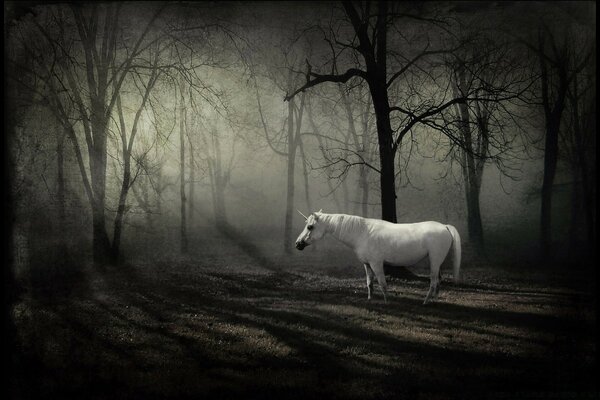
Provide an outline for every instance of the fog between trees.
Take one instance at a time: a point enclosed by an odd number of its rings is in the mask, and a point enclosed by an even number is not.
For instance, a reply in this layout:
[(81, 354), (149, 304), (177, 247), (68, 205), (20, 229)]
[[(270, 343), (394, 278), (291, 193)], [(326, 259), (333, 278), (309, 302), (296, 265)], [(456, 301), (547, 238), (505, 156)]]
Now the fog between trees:
[(595, 239), (595, 3), (466, 3), (460, 2), (386, 3), (289, 2), (277, 3), (124, 3), (41, 4), (26, 8), (10, 2), (5, 27), (5, 94), (12, 223), (12, 250), (17, 265), (83, 257), (100, 265), (163, 252), (184, 252), (219, 226), (237, 230), (255, 241), (277, 241), (276, 251), (292, 251), (291, 244), (304, 222), (295, 210), (354, 214), (400, 222), (434, 220), (455, 225), (473, 252), (485, 256), (507, 254), (529, 261), (552, 254), (571, 260), (578, 259)]

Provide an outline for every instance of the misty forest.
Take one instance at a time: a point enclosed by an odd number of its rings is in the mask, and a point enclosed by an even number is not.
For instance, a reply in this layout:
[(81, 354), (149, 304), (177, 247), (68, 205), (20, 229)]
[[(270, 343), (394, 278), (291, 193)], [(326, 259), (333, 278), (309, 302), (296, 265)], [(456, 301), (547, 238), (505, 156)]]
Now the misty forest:
[[(597, 396), (596, 368), (596, 2), (106, 2), (5, 2), (4, 35), (5, 260), (4, 357), (7, 398), (163, 399), (168, 398), (514, 398), (590, 398)], [(343, 243), (355, 229), (331, 221), (354, 221), (365, 228), (357, 243), (374, 249), (364, 259)], [(390, 229), (390, 252), (404, 260), (425, 245), (413, 261), (391, 261), (377, 227)]]

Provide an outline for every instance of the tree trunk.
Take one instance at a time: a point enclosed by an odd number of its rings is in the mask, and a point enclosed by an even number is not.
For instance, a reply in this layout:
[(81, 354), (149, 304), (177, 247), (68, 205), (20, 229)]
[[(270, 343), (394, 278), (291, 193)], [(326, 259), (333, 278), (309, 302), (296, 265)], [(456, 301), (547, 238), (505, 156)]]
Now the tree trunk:
[[(483, 229), (480, 206), (480, 193), (484, 161), (475, 159), (475, 151), (477, 147), (477, 157), (484, 157), (487, 151), (487, 126), (478, 103), (476, 103), (476, 115), (478, 136), (474, 138), (469, 106), (466, 102), (456, 103), (456, 109), (459, 119), (459, 129), (463, 142), (463, 146), (460, 150), (461, 154), (461, 163), (467, 209), (467, 217), (469, 240), (479, 255), (485, 255)], [(454, 71), (454, 95), (458, 98), (468, 91), (468, 86), (465, 65), (458, 65)], [(481, 146), (477, 146), (478, 139)]]
[(215, 193), (216, 206), (215, 211), (217, 225), (225, 226), (228, 224), (225, 200), (225, 184), (223, 181), (222, 177), (219, 177), (216, 182)]
[(180, 219), (181, 217), (180, 226), (180, 246), (181, 253), (187, 253), (188, 249), (187, 227), (186, 214), (186, 205), (185, 182), (185, 108), (183, 90), (183, 85), (181, 85), (180, 112), (179, 118), (180, 120), (180, 175)]
[(309, 174), (307, 169), (306, 156), (304, 152), (304, 148), (303, 145), (302, 140), (298, 140), (298, 148), (299, 146), (302, 161), (302, 165), (303, 169), (302, 168), (304, 183), (304, 187), (305, 201), (307, 206), (307, 210), (312, 213), (313, 208), (310, 196), (309, 183)]
[(369, 84), (375, 110), (378, 139), (380, 163), (381, 211), (383, 220), (395, 223), (397, 222), (396, 205), (395, 174), (395, 167), (394, 162), (395, 156), (392, 144), (393, 133), (391, 128), (390, 115), (390, 110), (384, 79), (382, 84)]
[(100, 205), (96, 205), (92, 211), (92, 227), (93, 239), (92, 241), (93, 259), (95, 266), (105, 266), (110, 260), (109, 256), (110, 252), (110, 240), (109, 240), (106, 228), (105, 221), (104, 204)]
[(194, 212), (195, 214), (195, 160), (194, 149), (191, 137), (189, 137), (189, 176), (190, 180), (189, 187), (189, 195), (188, 218), (188, 222), (193, 228), (193, 222), (195, 217)]
[(369, 193), (368, 172), (367, 167), (363, 165), (361, 168), (360, 177), (360, 186), (362, 189), (362, 198), (361, 202), (362, 210), (362, 217), (368, 218), (368, 211)]
[[(367, 218), (368, 216), (369, 188), (369, 168), (365, 165), (361, 165), (359, 180), (359, 185), (362, 190), (362, 198), (361, 202), (362, 210), (362, 217)], [(370, 134), (370, 127), (368, 115), (370, 107), (368, 102), (362, 116), (362, 125), (363, 129), (361, 150), (364, 158), (370, 162), (371, 160), (371, 152), (370, 150), (371, 146), (369, 138)]]
[[(545, 132), (544, 165), (543, 179), (541, 191), (540, 245), (541, 257), (544, 262), (551, 260), (553, 255), (552, 238), (552, 193), (558, 158), (558, 145), (560, 125), (567, 89), (567, 76), (566, 65), (559, 65), (556, 77), (558, 84), (556, 95), (556, 100), (550, 98), (550, 85), (552, 81), (548, 69), (545, 57), (541, 54), (539, 56), (541, 76), (542, 104), (545, 115)], [(540, 34), (539, 43), (539, 48), (541, 52), (544, 48), (543, 38)]]
[(382, 215), (382, 219), (390, 222), (397, 223), (396, 207), (395, 198), (396, 200), (395, 183), (394, 157), (390, 149), (382, 149), (380, 152), (381, 178), (380, 176), (381, 193)]
[[(594, 236), (594, 229), (595, 225), (594, 218), (593, 192), (590, 190), (588, 162), (587, 159), (589, 149), (584, 142), (584, 135), (595, 131), (595, 101), (592, 102), (591, 107), (587, 113), (581, 114), (579, 110), (579, 103), (581, 99), (579, 92), (579, 84), (578, 75), (574, 73), (572, 85), (572, 94), (568, 97), (571, 103), (571, 107), (573, 124), (572, 131), (574, 144), (573, 169), (573, 187), (571, 232), (570, 236), (571, 240), (571, 252), (575, 253), (574, 244), (574, 235), (577, 231), (576, 227), (580, 224), (582, 210), (585, 214), (585, 237), (586, 243), (585, 250), (588, 251), (592, 249), (595, 243)], [(593, 114), (592, 118), (588, 117)], [(584, 115), (588, 116), (586, 119)]]
[(559, 121), (553, 120), (549, 120), (547, 124), (545, 143), (543, 180), (541, 192), (541, 219), (540, 230), (542, 259), (545, 261), (551, 260), (553, 255), (552, 238), (552, 192), (558, 157), (558, 143)]
[(387, 90), (387, 27), (388, 3), (384, 1), (378, 1), (377, 29), (376, 68), (370, 67), (371, 82), (369, 83), (376, 115), (380, 156), (382, 219), (393, 223), (397, 223), (396, 204), (395, 175), (395, 152), (393, 146), (393, 132), (391, 127), (389, 102)]
[[(308, 109), (308, 117), (312, 130), (317, 134), (316, 138), (318, 142), (323, 158), (326, 158), (325, 145), (321, 136), (312, 116), (312, 110), (310, 106)], [(328, 186), (329, 190), (329, 194), (331, 194), (335, 203), (337, 210), (341, 210), (341, 204), (337, 196), (336, 190), (332, 184), (330, 179), (327, 179), (326, 182)], [(307, 210), (311, 212), (313, 210)]]
[(294, 103), (292, 99), (288, 103), (288, 148), (287, 171), (287, 184), (286, 209), (284, 231), (284, 240), (283, 242), (284, 252), (291, 253), (292, 249), (292, 231), (295, 187), (294, 182), (295, 161), (296, 155), (296, 139), (294, 133), (294, 126), (293, 113)]
[(346, 176), (345, 176), (340, 179), (343, 179), (341, 184), (342, 188), (343, 208), (343, 213), (350, 213), (350, 198), (348, 186)]
[(114, 223), (112, 248), (111, 251), (111, 259), (113, 264), (118, 264), (120, 260), (120, 248), (123, 224), (126, 208), (126, 202), (131, 180), (130, 161), (130, 155), (127, 153), (124, 154), (124, 174), (120, 192), (118, 205)]
[(572, 175), (572, 180), (573, 180), (571, 196), (571, 219), (569, 229), (569, 259), (573, 261), (579, 261), (577, 260), (579, 237), (579, 227), (581, 223), (580, 219), (581, 201), (582, 198), (581, 193), (581, 184), (578, 182), (579, 174), (575, 166)]
[(94, 140), (93, 144), (90, 148), (90, 161), (91, 183), (93, 194), (92, 212), (93, 228), (93, 260), (95, 265), (100, 266), (104, 265), (110, 261), (110, 254), (111, 248), (109, 239), (106, 228), (105, 203), (106, 158), (107, 157), (106, 138), (106, 122), (103, 118), (99, 118), (92, 116), (92, 124), (94, 135)]
[(468, 202), (468, 226), (469, 238), (479, 254), (482, 255), (485, 253), (483, 229), (480, 207), (480, 179), (476, 176), (471, 176), (469, 180), (469, 193), (467, 196), (471, 199)]
[(65, 193), (64, 164), (64, 140), (66, 136), (66, 133), (61, 133), (57, 139), (57, 200), (58, 220), (59, 232), (64, 233), (60, 237), (63, 244), (64, 242), (64, 234), (66, 232), (66, 216)]
[(590, 250), (594, 248), (596, 241), (596, 209), (594, 200), (595, 196), (595, 181), (589, 177), (589, 171), (584, 156), (582, 159), (581, 174), (584, 207), (586, 219), (586, 235), (588, 247)]
[(228, 183), (228, 171), (225, 171), (223, 167), (223, 162), (219, 137), (216, 132), (213, 132), (212, 139), (214, 154), (214, 161), (212, 170), (214, 176), (213, 180), (215, 201), (214, 205), (216, 224), (222, 226), (228, 226), (225, 200), (225, 190)]

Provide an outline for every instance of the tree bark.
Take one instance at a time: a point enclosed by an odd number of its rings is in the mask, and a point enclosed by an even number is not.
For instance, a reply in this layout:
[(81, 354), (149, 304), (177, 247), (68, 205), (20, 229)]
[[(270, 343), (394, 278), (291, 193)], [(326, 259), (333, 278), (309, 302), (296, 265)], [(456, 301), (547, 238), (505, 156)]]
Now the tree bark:
[(229, 171), (226, 171), (223, 167), (223, 162), (219, 137), (215, 131), (212, 135), (213, 159), (212, 173), (213, 177), (212, 182), (214, 190), (214, 210), (216, 223), (220, 226), (226, 226), (228, 223), (227, 218), (225, 196), (225, 191), (229, 178)]
[(370, 42), (361, 28), (354, 26), (360, 31), (359, 38), (364, 49), (362, 53), (365, 58), (367, 69), (367, 79), (376, 117), (380, 162), (381, 211), (382, 219), (393, 223), (397, 223), (396, 204), (395, 167), (395, 151), (393, 145), (393, 133), (390, 118), (390, 108), (387, 90), (387, 29), (386, 25), (387, 19), (387, 2), (381, 0), (378, 4), (376, 47)]
[(120, 248), (123, 222), (126, 209), (126, 201), (131, 179), (130, 164), (130, 156), (127, 154), (124, 161), (124, 173), (119, 198), (117, 210), (114, 223), (112, 248), (111, 251), (111, 259), (114, 264), (118, 264), (120, 256)]
[(387, 95), (385, 88), (381, 87), (381, 83), (377, 83), (373, 84), (369, 83), (375, 111), (378, 139), (380, 163), (381, 211), (381, 219), (395, 223), (397, 222), (396, 205), (395, 168), (394, 162), (395, 154), (392, 145), (392, 134), (389, 105)]
[[(477, 135), (473, 134), (471, 111), (467, 102), (462, 102), (455, 104), (455, 109), (459, 119), (459, 132), (463, 142), (462, 148), (459, 150), (461, 154), (461, 167), (464, 184), (465, 195), (467, 210), (467, 221), (469, 240), (479, 255), (485, 255), (483, 224), (481, 216), (480, 197), (484, 160), (488, 150), (488, 137), (487, 114), (481, 110), (480, 104), (475, 101), (476, 115), (475, 114)], [(455, 98), (459, 98), (469, 91), (468, 85), (467, 72), (464, 64), (459, 64), (453, 70), (453, 88)]]
[(184, 254), (188, 252), (187, 223), (186, 218), (186, 204), (185, 181), (185, 112), (186, 114), (185, 105), (185, 101), (183, 93), (183, 84), (180, 84), (180, 90), (181, 94), (180, 99), (180, 111), (179, 115), (180, 123), (179, 131), (180, 135), (180, 199), (180, 251)]
[(556, 89), (555, 98), (550, 99), (550, 87), (552, 79), (549, 75), (547, 63), (544, 53), (544, 40), (540, 34), (539, 41), (539, 52), (538, 56), (540, 64), (542, 97), (542, 104), (545, 115), (545, 129), (544, 168), (541, 192), (540, 244), (541, 255), (543, 261), (552, 260), (553, 253), (552, 238), (552, 193), (558, 158), (558, 146), (560, 125), (563, 112), (568, 85), (568, 79), (566, 67), (567, 60), (564, 55), (557, 55), (556, 70), (556, 79), (559, 85)]
[[(65, 131), (58, 134), (57, 143), (57, 202), (58, 220), (59, 232), (64, 234), (66, 231), (66, 215), (65, 192), (64, 165), (64, 140), (66, 135)], [(64, 244), (64, 235), (59, 236)]]
[(189, 188), (189, 195), (188, 218), (188, 222), (192, 227), (195, 216), (194, 214), (195, 212), (195, 157), (193, 143), (191, 137), (188, 137), (189, 145), (189, 175), (190, 179)]
[(544, 166), (543, 179), (541, 193), (541, 221), (540, 228), (542, 257), (544, 261), (551, 260), (553, 255), (552, 236), (552, 201), (553, 187), (556, 171), (558, 159), (558, 144), (560, 124), (564, 103), (564, 93), (559, 95), (558, 101), (553, 109), (547, 117), (545, 135)]
[(292, 228), (293, 218), (294, 200), (295, 184), (294, 180), (296, 148), (296, 139), (294, 133), (294, 103), (291, 99), (288, 103), (288, 137), (287, 172), (286, 212), (285, 216), (284, 235), (283, 247), (285, 253), (291, 253), (292, 249)]
[(544, 158), (544, 164), (543, 180), (541, 192), (541, 221), (540, 225), (541, 243), (542, 258), (546, 261), (552, 259), (552, 194), (558, 156), (558, 128), (551, 119), (548, 124), (546, 131)]
[(300, 138), (298, 141), (298, 148), (299, 146), (302, 162), (302, 167), (304, 186), (305, 201), (307, 206), (307, 210), (312, 213), (313, 208), (310, 196), (309, 174), (307, 168), (306, 156), (304, 150), (303, 144)]
[(93, 260), (96, 265), (101, 266), (110, 262), (111, 246), (106, 227), (105, 205), (106, 173), (106, 129), (107, 125), (105, 119), (92, 116), (92, 128), (94, 135), (94, 140), (89, 153), (91, 183), (93, 194), (92, 214), (93, 232)]

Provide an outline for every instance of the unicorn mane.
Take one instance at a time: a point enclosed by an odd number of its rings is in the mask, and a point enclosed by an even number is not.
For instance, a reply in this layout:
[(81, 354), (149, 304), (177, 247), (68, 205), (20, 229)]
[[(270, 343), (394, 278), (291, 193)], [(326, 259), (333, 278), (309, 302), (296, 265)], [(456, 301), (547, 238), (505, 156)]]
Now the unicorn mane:
[(328, 222), (330, 229), (330, 233), (341, 241), (350, 244), (354, 242), (362, 233), (365, 227), (365, 221), (362, 217), (344, 214), (329, 214)]

